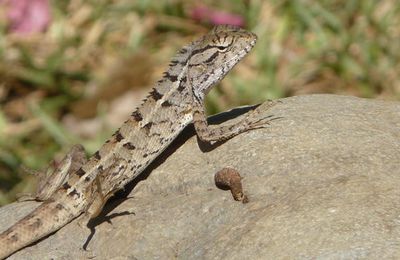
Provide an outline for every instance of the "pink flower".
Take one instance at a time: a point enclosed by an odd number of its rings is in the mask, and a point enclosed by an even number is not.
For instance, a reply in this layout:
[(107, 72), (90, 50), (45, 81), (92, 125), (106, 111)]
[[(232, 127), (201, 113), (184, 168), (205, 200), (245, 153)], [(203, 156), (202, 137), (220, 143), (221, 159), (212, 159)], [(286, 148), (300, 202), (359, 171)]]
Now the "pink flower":
[(207, 22), (216, 25), (223, 24), (227, 24), (239, 26), (243, 26), (244, 24), (244, 20), (241, 16), (226, 12), (222, 11), (213, 10), (205, 6), (199, 6), (192, 9), (191, 15), (190, 15), (192, 19), (204, 22)]
[(51, 19), (50, 14), (50, 8), (48, 0), (0, 0), (2, 2), (7, 4), (8, 8), (7, 17), (10, 24), (9, 31), (14, 33), (21, 34), (28, 34), (36, 32), (40, 32), (45, 31)]

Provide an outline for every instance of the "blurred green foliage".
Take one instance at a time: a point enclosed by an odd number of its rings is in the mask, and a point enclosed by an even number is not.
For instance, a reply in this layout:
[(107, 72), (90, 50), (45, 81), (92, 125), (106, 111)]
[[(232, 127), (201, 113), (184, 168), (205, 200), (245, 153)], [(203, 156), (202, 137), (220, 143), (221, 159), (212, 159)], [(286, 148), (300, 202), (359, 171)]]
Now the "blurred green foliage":
[[(14, 200), (17, 192), (33, 191), (32, 179), (21, 169), (21, 165), (34, 169), (44, 169), (53, 158), (58, 158), (74, 143), (83, 143), (90, 154), (98, 148), (117, 124), (107, 125), (104, 118), (113, 101), (129, 90), (143, 96), (141, 89), (151, 86), (161, 75), (175, 51), (212, 27), (212, 21), (196, 20), (193, 13), (199, 7), (197, 1), (103, 0), (51, 1), (51, 22), (45, 32), (27, 36), (11, 34), (7, 29), (9, 25), (5, 15), (6, 10), (1, 10), (0, 31), (0, 205)], [(243, 18), (245, 27), (260, 36), (253, 52), (208, 96), (207, 107), (211, 114), (234, 106), (257, 103), (265, 100), (310, 93), (332, 93), (400, 101), (400, 5), (394, 0), (377, 1), (371, 0), (253, 0), (227, 0), (223, 1), (202, 1), (209, 11), (223, 12)], [(94, 128), (90, 135), (70, 130), (79, 128), (88, 117), (100, 121), (100, 127)], [(75, 118), (74, 124), (67, 123), (66, 118)], [(131, 110), (138, 104), (131, 103)]]

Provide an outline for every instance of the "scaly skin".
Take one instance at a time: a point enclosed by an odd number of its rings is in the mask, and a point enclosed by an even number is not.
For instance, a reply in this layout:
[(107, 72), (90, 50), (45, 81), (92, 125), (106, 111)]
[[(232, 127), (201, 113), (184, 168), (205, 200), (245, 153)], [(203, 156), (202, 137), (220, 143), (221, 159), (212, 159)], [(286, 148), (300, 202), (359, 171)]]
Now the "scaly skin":
[(223, 140), (249, 130), (264, 127), (268, 120), (257, 118), (257, 109), (250, 112), (246, 118), (237, 124), (223, 127), (213, 126), (208, 126), (204, 109), (204, 99), (209, 90), (227, 74), (250, 50), (255, 44), (257, 38), (255, 34), (236, 27), (228, 26), (218, 26), (204, 36), (181, 49), (171, 63), (163, 78), (156, 85), (149, 95), (131, 116), (116, 132), (81, 168), (70, 174), (68, 180), (64, 183), (39, 207), (0, 235), (0, 258), (4, 258), (18, 250), (59, 229), (83, 213), (95, 216), (101, 209), (108, 198), (135, 178), (170, 144), (187, 125), (193, 122), (198, 136), (201, 140), (210, 142)]

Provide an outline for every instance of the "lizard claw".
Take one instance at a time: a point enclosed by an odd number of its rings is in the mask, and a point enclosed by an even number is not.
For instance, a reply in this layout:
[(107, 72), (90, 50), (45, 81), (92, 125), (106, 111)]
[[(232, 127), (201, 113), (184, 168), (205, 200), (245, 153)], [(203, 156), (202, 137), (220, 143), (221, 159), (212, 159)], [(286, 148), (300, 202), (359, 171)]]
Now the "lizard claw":
[(283, 102), (279, 100), (268, 100), (260, 105), (254, 110), (250, 112), (249, 116), (245, 119), (245, 123), (246, 127), (248, 130), (253, 129), (265, 128), (266, 127), (274, 120), (280, 119), (283, 117), (278, 117), (271, 115), (264, 116), (260, 118), (260, 114), (265, 112), (265, 111), (279, 103)]

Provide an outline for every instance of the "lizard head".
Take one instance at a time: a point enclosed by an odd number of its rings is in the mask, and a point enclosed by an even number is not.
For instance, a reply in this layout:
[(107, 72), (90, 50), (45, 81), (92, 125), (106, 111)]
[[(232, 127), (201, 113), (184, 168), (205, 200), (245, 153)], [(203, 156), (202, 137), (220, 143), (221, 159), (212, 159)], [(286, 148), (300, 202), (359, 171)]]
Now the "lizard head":
[(256, 44), (257, 37), (255, 34), (237, 27), (226, 25), (221, 25), (215, 27), (194, 45), (189, 59), (187, 72), (189, 83), (192, 86), (194, 93), (196, 99), (203, 100), (208, 91), (228, 73), (252, 48)]

